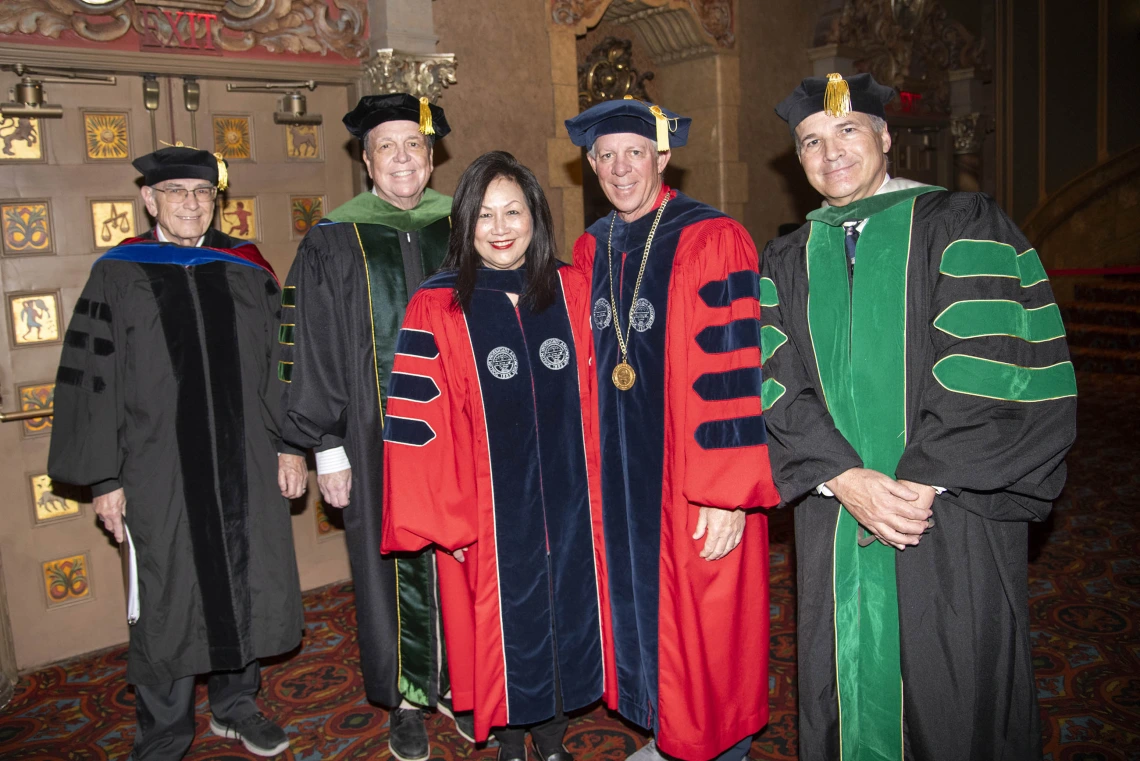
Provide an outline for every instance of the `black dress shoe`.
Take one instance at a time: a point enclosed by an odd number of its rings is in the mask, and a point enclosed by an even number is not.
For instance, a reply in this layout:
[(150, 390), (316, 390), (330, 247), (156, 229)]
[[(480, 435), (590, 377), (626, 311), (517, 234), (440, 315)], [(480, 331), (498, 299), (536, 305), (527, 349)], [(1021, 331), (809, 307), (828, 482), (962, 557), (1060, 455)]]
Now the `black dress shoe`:
[(551, 754), (547, 755), (543, 755), (536, 743), (533, 749), (536, 755), (542, 761), (575, 761), (574, 756), (563, 747)]
[(511, 753), (504, 746), (500, 745), (497, 757), (497, 761), (528, 761), (525, 746), (521, 756)]
[(429, 743), (424, 721), (424, 712), (416, 708), (396, 708), (389, 712), (389, 748), (393, 756), (400, 761), (425, 761), (429, 756)]

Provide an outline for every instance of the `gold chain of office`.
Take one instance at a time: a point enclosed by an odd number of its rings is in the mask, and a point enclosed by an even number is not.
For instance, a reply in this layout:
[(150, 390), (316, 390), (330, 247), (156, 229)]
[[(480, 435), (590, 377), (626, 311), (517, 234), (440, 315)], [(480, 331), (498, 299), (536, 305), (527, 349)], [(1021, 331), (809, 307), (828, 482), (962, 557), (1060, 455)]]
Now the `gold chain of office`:
[(634, 311), (654, 236), (669, 200), (669, 195), (665, 194), (648, 235), (631, 300), (630, 312), (624, 338), (622, 334), (616, 297), (613, 283), (614, 279), (612, 249), (612, 237), (618, 211), (614, 211), (610, 226), (607, 244), (607, 257), (609, 269), (609, 284), (611, 296), (611, 306), (615, 331), (622, 359), (615, 367), (611, 376), (613, 383), (619, 390), (626, 391), (632, 388), (636, 380), (636, 373), (628, 362), (628, 347), (633, 323)]

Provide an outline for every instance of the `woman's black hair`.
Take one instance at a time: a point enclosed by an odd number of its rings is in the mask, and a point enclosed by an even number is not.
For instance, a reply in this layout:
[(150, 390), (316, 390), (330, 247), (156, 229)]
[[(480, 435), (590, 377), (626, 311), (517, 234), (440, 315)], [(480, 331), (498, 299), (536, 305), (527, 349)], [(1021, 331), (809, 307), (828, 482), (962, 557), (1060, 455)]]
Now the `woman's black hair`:
[(440, 268), (457, 271), (454, 304), (465, 310), (469, 308), (476, 284), (477, 269), (483, 264), (474, 244), (475, 231), (487, 189), (495, 179), (503, 178), (515, 183), (521, 190), (532, 218), (532, 238), (525, 255), (525, 288), (519, 300), (532, 311), (541, 312), (555, 301), (557, 260), (551, 212), (542, 188), (534, 174), (511, 154), (503, 151), (491, 151), (477, 158), (462, 174), (454, 196), (452, 208), (452, 226), (447, 255)]

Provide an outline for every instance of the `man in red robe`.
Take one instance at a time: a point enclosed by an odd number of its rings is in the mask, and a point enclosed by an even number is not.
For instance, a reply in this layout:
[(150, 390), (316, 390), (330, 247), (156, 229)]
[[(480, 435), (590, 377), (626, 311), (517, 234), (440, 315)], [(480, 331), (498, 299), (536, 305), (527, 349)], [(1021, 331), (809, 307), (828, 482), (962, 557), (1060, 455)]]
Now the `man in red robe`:
[(766, 517), (755, 509), (779, 503), (769, 468), (762, 411), (758, 257), (754, 244), (740, 224), (711, 207), (663, 185), (662, 175), (673, 147), (684, 146), (691, 119), (628, 98), (597, 105), (565, 123), (574, 143), (583, 147), (614, 212), (591, 226), (574, 245), (574, 264), (591, 280), (592, 323), (599, 391), (603, 517), (618, 680), (614, 705), (625, 717), (654, 732), (655, 741), (634, 755), (651, 759), (663, 753), (690, 761), (739, 761), (767, 719), (768, 601), (768, 543)]

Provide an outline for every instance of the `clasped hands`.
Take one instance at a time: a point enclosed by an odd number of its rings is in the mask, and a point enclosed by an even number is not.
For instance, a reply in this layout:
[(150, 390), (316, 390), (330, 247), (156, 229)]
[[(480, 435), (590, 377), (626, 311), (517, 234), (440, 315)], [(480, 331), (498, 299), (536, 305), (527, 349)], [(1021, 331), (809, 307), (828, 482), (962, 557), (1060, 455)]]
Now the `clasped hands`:
[(878, 540), (901, 551), (908, 546), (917, 546), (923, 534), (933, 526), (932, 505), (936, 493), (933, 487), (905, 480), (895, 480), (878, 471), (862, 468), (852, 468), (824, 484), (856, 520)]

